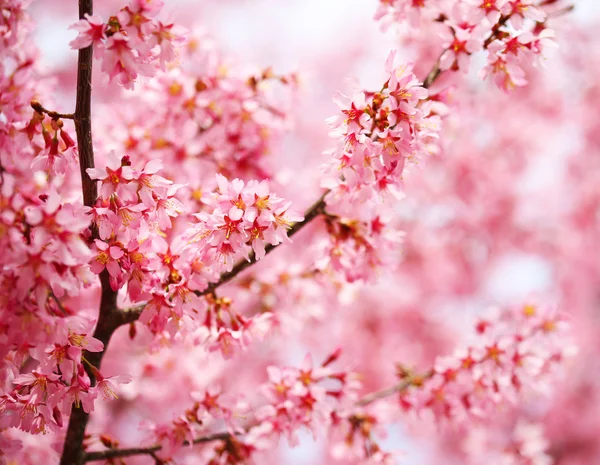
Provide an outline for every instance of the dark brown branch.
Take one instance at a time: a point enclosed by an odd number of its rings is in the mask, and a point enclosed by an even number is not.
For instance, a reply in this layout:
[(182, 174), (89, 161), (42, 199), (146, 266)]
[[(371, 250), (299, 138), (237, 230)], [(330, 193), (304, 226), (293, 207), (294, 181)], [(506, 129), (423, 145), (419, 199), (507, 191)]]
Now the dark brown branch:
[(69, 114), (61, 113), (44, 108), (41, 103), (36, 100), (32, 100), (30, 103), (31, 107), (37, 112), (41, 114), (46, 114), (53, 119), (75, 119), (75, 114)]
[[(76, 108), (74, 116), (82, 184), (83, 201), (86, 206), (93, 206), (98, 196), (97, 182), (91, 179), (87, 173), (87, 169), (94, 168), (94, 156), (92, 138), (91, 115), (92, 70), (93, 50), (91, 45), (78, 51)], [(113, 291), (110, 285), (108, 272), (104, 270), (100, 275), (101, 289), (101, 298), (97, 324), (93, 336), (103, 343), (105, 350), (112, 334), (121, 323), (123, 318), (122, 312), (117, 311), (117, 292)], [(84, 463), (84, 456), (83, 441), (89, 416), (81, 407), (73, 404), (62, 455), (60, 465), (80, 465)], [(93, 15), (93, 0), (79, 0), (79, 18), (83, 19), (87, 15)], [(89, 363), (99, 369), (104, 352), (95, 352), (91, 353), (86, 351), (83, 355)], [(90, 379), (95, 383), (95, 378), (91, 368), (86, 367)], [(96, 228), (92, 226), (92, 238), (99, 237)]]
[[(92, 452), (85, 454), (84, 458), (84, 462), (88, 462), (125, 457), (136, 455), (152, 455), (163, 448), (160, 444), (148, 447), (144, 448), (109, 449), (104, 451)], [(226, 441), (232, 437), (230, 433), (226, 432), (222, 432), (198, 438), (190, 442), (186, 440), (183, 444), (184, 446), (188, 446), (220, 440)]]
[[(84, 204), (92, 207), (98, 197), (97, 182), (92, 180), (87, 173), (87, 168), (94, 168), (94, 157), (92, 139), (91, 114), (92, 70), (93, 52), (93, 47), (91, 46), (79, 50), (78, 56), (77, 87), (75, 118), (75, 125), (77, 138)], [(79, 18), (83, 20), (86, 14), (93, 15), (93, 0), (79, 0)]]

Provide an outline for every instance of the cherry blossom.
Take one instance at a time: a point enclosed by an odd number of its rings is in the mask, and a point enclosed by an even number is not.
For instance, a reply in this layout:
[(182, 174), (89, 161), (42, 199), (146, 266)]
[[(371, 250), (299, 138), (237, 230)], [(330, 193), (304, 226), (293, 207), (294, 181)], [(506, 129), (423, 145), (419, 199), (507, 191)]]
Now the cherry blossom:
[[(73, 2), (5, 1), (0, 9), (0, 247), (0, 464), (164, 463), (226, 465), (291, 462), (290, 454), (309, 454), (315, 463), (392, 464), (410, 461), (415, 452), (423, 463), (572, 465), (598, 463), (598, 292), (600, 268), (594, 252), (599, 232), (600, 186), (598, 122), (600, 56), (594, 46), (596, 13), (571, 15), (570, 0), (381, 0), (352, 5), (262, 5), (245, 2), (168, 5), (159, 0), (80, 2), (80, 20)], [(311, 36), (300, 26), (309, 10)], [(70, 36), (61, 46), (58, 39), (70, 23)], [(237, 18), (262, 18), (270, 27)], [(72, 59), (60, 48), (70, 41)]]

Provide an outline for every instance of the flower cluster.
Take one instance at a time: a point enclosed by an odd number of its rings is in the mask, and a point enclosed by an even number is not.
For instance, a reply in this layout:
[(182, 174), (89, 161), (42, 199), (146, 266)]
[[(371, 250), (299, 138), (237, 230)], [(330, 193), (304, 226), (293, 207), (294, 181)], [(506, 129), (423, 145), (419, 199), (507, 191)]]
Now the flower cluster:
[[(301, 428), (305, 428), (312, 432), (315, 437), (320, 427), (329, 425), (334, 408), (353, 403), (357, 397), (357, 390), (360, 386), (354, 374), (343, 372), (335, 372), (328, 366), (339, 357), (341, 351), (337, 350), (327, 357), (320, 367), (314, 367), (310, 354), (306, 356), (301, 368), (287, 367), (282, 369), (272, 366), (267, 369), (269, 378), (269, 382), (263, 385), (263, 393), (269, 403), (256, 411), (256, 418), (263, 424), (269, 425), (268, 429), (277, 439), (282, 434), (292, 446), (297, 443), (296, 432)], [(332, 380), (338, 384), (330, 384)]]
[(156, 424), (150, 421), (142, 422), (142, 428), (150, 432), (150, 440), (163, 446), (159, 454), (163, 460), (170, 460), (185, 443), (190, 444), (201, 434), (220, 422), (225, 422), (232, 434), (241, 430), (233, 424), (234, 414), (241, 414), (245, 409), (243, 405), (238, 403), (230, 404), (223, 397), (218, 389), (212, 388), (201, 392), (192, 392), (191, 397), (194, 402), (190, 408), (167, 424)]
[(165, 64), (172, 61), (176, 56), (175, 48), (185, 42), (185, 33), (180, 27), (173, 24), (165, 24), (153, 18), (162, 10), (163, 3), (161, 0), (133, 0), (115, 16), (111, 16), (106, 23), (97, 15), (88, 15), (71, 27), (78, 32), (78, 36), (70, 43), (72, 48), (77, 49), (93, 46), (96, 57), (102, 59), (102, 70), (109, 75), (110, 80), (116, 79), (118, 83), (130, 90), (139, 75), (148, 77), (153, 76), (157, 68), (164, 68)]
[(400, 258), (400, 246), (403, 241), (404, 233), (393, 227), (389, 219), (377, 216), (370, 221), (361, 221), (329, 216), (326, 221), (328, 236), (317, 246), (323, 257), (315, 264), (318, 270), (329, 270), (340, 275), (348, 282), (374, 280), (381, 269), (391, 268)]
[[(225, 357), (231, 357), (238, 348), (245, 348), (251, 340), (261, 339), (270, 327), (270, 312), (246, 318), (230, 307), (231, 299), (217, 297), (209, 288), (210, 283), (218, 282), (223, 272), (230, 271), (238, 259), (263, 259), (267, 248), (289, 240), (287, 232), (291, 224), (303, 218), (289, 209), (290, 203), (270, 192), (267, 181), (245, 183), (237, 178), (231, 182), (217, 174), (217, 189), (202, 196), (203, 204), (210, 210), (192, 215), (198, 220), (169, 243), (156, 239), (150, 244), (132, 244), (141, 269), (134, 274), (128, 273), (130, 289), (134, 278), (140, 283), (138, 289), (144, 287), (150, 297), (139, 319), (155, 333), (180, 328), (182, 317), (187, 316), (188, 328), (196, 334), (196, 339), (208, 344), (209, 350), (220, 350)], [(104, 264), (112, 275), (122, 274), (121, 257), (126, 257), (123, 246), (117, 244), (116, 250), (110, 243), (97, 242), (99, 246), (97, 271), (102, 271)], [(142, 294), (130, 292), (130, 297), (135, 300)]]
[(378, 412), (373, 412), (363, 408), (355, 408), (340, 412), (333, 412), (331, 429), (332, 443), (330, 453), (334, 459), (381, 465), (393, 465), (397, 464), (398, 453), (392, 453), (383, 450), (378, 442), (377, 435), (384, 436), (385, 426), (379, 417)]
[(4, 355), (15, 350), (26, 354), (31, 347), (43, 346), (52, 339), (53, 326), (59, 322), (53, 317), (63, 318), (74, 313), (59, 303), (59, 299), (80, 295), (82, 287), (90, 285), (94, 278), (86, 264), (92, 256), (84, 236), (88, 233), (89, 221), (83, 207), (61, 202), (61, 196), (54, 188), (46, 188), (36, 196), (35, 190), (18, 190), (15, 177), (5, 173), (0, 194), (0, 243), (3, 251), (2, 262), (0, 312), (2, 316), (0, 327), (5, 338), (0, 341), (0, 354)]
[[(183, 205), (175, 196), (180, 186), (156, 174), (162, 168), (162, 163), (158, 160), (149, 161), (141, 171), (133, 170), (128, 155), (119, 159), (112, 151), (108, 156), (109, 160), (106, 167), (88, 169), (89, 178), (101, 181), (100, 196), (91, 211), (94, 223), (98, 229), (99, 239), (94, 240), (96, 254), (91, 266), (92, 271), (98, 274), (106, 269), (110, 276), (110, 282), (113, 290), (120, 289), (125, 283), (129, 283), (128, 291), (131, 298), (136, 299), (140, 294), (146, 271), (153, 265), (145, 254), (146, 247), (153, 247), (152, 244), (142, 244), (150, 235), (171, 228), (172, 224), (171, 218), (177, 217), (184, 210)], [(160, 268), (161, 264), (153, 264)]]
[[(336, 350), (324, 360), (320, 366), (314, 368), (310, 354), (306, 356), (301, 368), (289, 367), (280, 368), (273, 366), (267, 367), (268, 381), (262, 385), (263, 404), (253, 412), (251, 422), (241, 426), (235, 417), (249, 417), (248, 406), (243, 403), (229, 403), (215, 390), (191, 394), (195, 405), (170, 423), (162, 425), (146, 425), (152, 432), (152, 438), (162, 446), (160, 456), (166, 459), (171, 457), (183, 446), (185, 441), (191, 442), (207, 432), (219, 420), (224, 421), (228, 428), (228, 433), (220, 434), (223, 443), (213, 446), (212, 457), (207, 463), (214, 464), (243, 464), (252, 458), (254, 453), (267, 450), (276, 446), (282, 436), (292, 445), (298, 444), (297, 433), (302, 429), (307, 429), (316, 435), (319, 430), (333, 425), (337, 427), (345, 420), (336, 410), (355, 403), (360, 385), (354, 372), (334, 371), (330, 366), (340, 355), (340, 350)], [(356, 425), (361, 421), (353, 419)]]
[(411, 64), (394, 68), (395, 50), (389, 56), (386, 63), (387, 79), (379, 92), (358, 92), (350, 98), (342, 94), (337, 95), (335, 101), (340, 106), (342, 114), (328, 120), (335, 130), (335, 137), (341, 139), (342, 146), (331, 153), (332, 159), (326, 166), (326, 175), (321, 185), (331, 190), (327, 197), (328, 212), (356, 217), (357, 208), (364, 220), (373, 215), (373, 206), (390, 193), (399, 197), (402, 185), (402, 175), (407, 161), (416, 162), (436, 149), (434, 144), (440, 125), (438, 116), (431, 114), (431, 102), (426, 101), (428, 94), (413, 73)]
[(268, 312), (261, 313), (254, 316), (244, 316), (232, 308), (232, 300), (227, 298), (215, 298), (211, 293), (207, 297), (207, 308), (204, 323), (209, 334), (208, 338), (210, 342), (207, 347), (212, 351), (220, 351), (225, 358), (230, 358), (237, 350), (246, 348), (253, 341), (262, 339), (271, 328), (272, 313)]
[[(11, 372), (8, 377), (14, 387), (12, 391), (0, 395), (0, 410), (2, 417), (0, 428), (17, 427), (25, 431), (36, 434), (56, 431), (63, 426), (63, 412), (68, 412), (73, 404), (80, 406), (89, 414), (94, 408), (94, 400), (100, 395), (106, 400), (116, 399), (116, 383), (125, 383), (129, 380), (123, 376), (105, 378), (96, 368), (92, 369), (96, 379), (96, 385), (92, 386), (84, 365), (87, 361), (83, 358), (83, 352), (101, 352), (104, 348), (102, 342), (90, 336), (94, 322), (88, 322), (76, 317), (61, 319), (56, 327), (53, 342), (48, 348), (34, 347), (16, 354), (5, 369)], [(19, 374), (19, 367), (25, 362), (38, 364), (29, 373)]]
[(444, 51), (440, 57), (439, 66), (442, 71), (449, 69), (467, 71), (473, 54), (487, 49), (488, 57), (488, 65), (479, 73), (484, 80), (489, 74), (497, 86), (505, 90), (528, 84), (523, 67), (541, 61), (546, 46), (552, 43), (553, 31), (544, 27), (547, 16), (543, 9), (544, 5), (555, 3), (532, 0), (462, 0), (455, 2), (437, 2), (422, 0), (381, 0), (376, 18), (382, 20), (384, 25), (407, 20), (416, 27), (426, 20), (431, 24), (442, 23), (444, 27), (440, 34), (443, 40)]
[[(32, 163), (31, 168), (36, 171), (43, 171), (53, 174), (63, 175), (67, 172), (68, 164), (76, 162), (77, 158), (77, 152), (74, 141), (64, 126), (64, 122), (59, 118), (51, 118), (47, 117), (41, 112), (34, 110), (32, 118), (27, 126), (24, 130), (38, 152), (37, 156)], [(43, 147), (36, 144), (40, 134), (43, 140)], [(32, 106), (39, 106), (38, 102), (33, 101)]]
[(229, 181), (221, 175), (217, 175), (218, 188), (215, 192), (206, 194), (202, 198), (203, 202), (213, 208), (211, 213), (200, 213), (196, 215), (199, 222), (193, 227), (190, 242), (197, 246), (196, 254), (201, 254), (207, 258), (206, 262), (213, 263), (223, 271), (230, 271), (235, 261), (242, 257), (248, 259), (251, 251), (258, 260), (265, 256), (267, 245), (274, 246), (286, 241), (291, 242), (286, 233), (292, 224), (303, 219), (301, 215), (289, 210), (291, 203), (270, 192), (268, 182), (251, 181), (246, 184), (240, 179)]
[(394, 209), (383, 204), (390, 196), (396, 199), (402, 198), (402, 177), (407, 161), (415, 163), (426, 155), (437, 152), (436, 138), (440, 127), (440, 117), (432, 112), (432, 102), (427, 100), (428, 92), (419, 82), (412, 71), (412, 65), (394, 67), (395, 50), (389, 56), (386, 63), (387, 79), (379, 92), (358, 92), (349, 98), (340, 93), (335, 99), (343, 114), (328, 120), (335, 130), (334, 135), (341, 140), (341, 146), (330, 152), (331, 160), (325, 166), (325, 176), (322, 180), (322, 186), (329, 189), (326, 199), (328, 218), (329, 244), (325, 246), (327, 259), (321, 264), (331, 264), (333, 269), (344, 273), (347, 280), (369, 279), (383, 262), (389, 263), (394, 256), (393, 252), (401, 240), (402, 234), (390, 227), (390, 212)]
[(527, 85), (526, 75), (524, 68), (531, 64), (539, 61), (545, 48), (550, 45), (554, 45), (553, 38), (555, 33), (549, 29), (543, 29), (535, 34), (527, 32), (517, 35), (507, 35), (504, 40), (493, 40), (488, 47), (488, 64), (481, 70), (480, 75), (485, 79), (489, 75), (498, 87), (505, 90), (511, 90), (515, 87)]
[[(112, 116), (101, 123), (107, 125), (104, 130), (112, 134), (116, 151), (126, 151), (133, 159), (146, 160), (159, 157), (164, 162), (167, 175), (189, 183), (192, 199), (199, 203), (202, 189), (206, 189), (216, 171), (229, 178), (254, 179), (260, 180), (272, 177), (273, 169), (269, 155), (275, 152), (274, 145), (288, 125), (288, 100), (295, 86), (296, 77), (292, 74), (277, 75), (269, 68), (250, 73), (245, 70), (237, 70), (218, 49), (213, 40), (204, 35), (197, 35), (180, 52), (184, 66), (160, 71), (151, 82), (141, 84), (135, 92), (128, 93), (119, 105), (105, 108)], [(144, 103), (149, 100), (153, 102), (153, 112), (146, 112)]]
[(411, 383), (416, 387), (401, 394), (401, 404), (407, 410), (422, 415), (432, 414), (437, 419), (460, 423), (470, 419), (482, 419), (497, 409), (499, 404), (513, 402), (533, 393), (546, 393), (555, 373), (556, 364), (572, 353), (573, 346), (568, 343), (567, 332), (568, 326), (552, 308), (527, 304), (521, 308), (500, 310), (495, 317), (481, 320), (476, 324), (476, 341), (465, 349), (459, 349), (451, 356), (439, 358), (428, 378), (418, 377), (411, 380), (409, 374), (405, 373)]

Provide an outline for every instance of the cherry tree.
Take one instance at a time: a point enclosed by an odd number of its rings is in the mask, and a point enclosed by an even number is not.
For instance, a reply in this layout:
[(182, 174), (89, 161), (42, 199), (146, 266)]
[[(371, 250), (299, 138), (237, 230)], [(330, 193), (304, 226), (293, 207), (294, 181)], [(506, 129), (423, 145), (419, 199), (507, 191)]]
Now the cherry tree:
[[(310, 49), (307, 69), (265, 68), (231, 55), (201, 25), (225, 5), (205, 0), (199, 6), (150, 0), (79, 0), (77, 18), (74, 1), (0, 0), (0, 245), (0, 464), (205, 464), (290, 463), (290, 447), (305, 452), (313, 463), (581, 465), (599, 462), (600, 390), (598, 355), (600, 264), (596, 251), (600, 230), (600, 83), (600, 49), (595, 45), (595, 18), (572, 19), (583, 0), (371, 0), (372, 17), (359, 19), (393, 38), (396, 47), (383, 53), (349, 23), (331, 55)], [(49, 66), (38, 48), (37, 23), (51, 13), (70, 20), (70, 46), (78, 58)], [(378, 55), (375, 86), (347, 80), (357, 61)], [(515, 285), (532, 277), (540, 282), (523, 293)], [(261, 8), (238, 0), (228, 8)], [(324, 99), (320, 90), (338, 89)]]

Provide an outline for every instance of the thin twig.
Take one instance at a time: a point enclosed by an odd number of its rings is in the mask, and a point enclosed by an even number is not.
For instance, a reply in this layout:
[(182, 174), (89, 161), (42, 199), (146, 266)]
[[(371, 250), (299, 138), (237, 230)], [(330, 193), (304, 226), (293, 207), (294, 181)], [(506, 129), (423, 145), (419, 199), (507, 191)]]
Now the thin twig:
[(37, 112), (41, 114), (46, 114), (53, 119), (69, 119), (74, 120), (76, 115), (71, 113), (69, 114), (61, 113), (44, 108), (39, 101), (33, 99), (30, 103), (31, 107)]
[(554, 11), (548, 12), (547, 15), (548, 18), (553, 18), (561, 16), (567, 14), (571, 12), (575, 9), (575, 5), (572, 4), (565, 7), (561, 9)]
[(441, 74), (441, 70), (440, 66), (441, 58), (445, 50), (444, 51), (437, 60), (430, 72), (428, 74), (423, 83), (423, 87), (425, 88), (429, 88), (437, 79)]
[[(89, 462), (101, 460), (105, 460), (115, 458), (126, 457), (136, 455), (151, 455), (161, 450), (163, 446), (159, 445), (154, 445), (154, 446), (135, 448), (113, 449), (109, 449), (104, 451), (90, 452), (84, 455), (84, 462)], [(228, 432), (222, 432), (197, 438), (192, 441), (185, 441), (182, 445), (188, 446), (220, 440), (228, 440), (233, 436)]]
[(390, 396), (396, 393), (400, 393), (412, 386), (419, 386), (425, 379), (429, 378), (433, 375), (433, 371), (430, 370), (423, 375), (413, 375), (395, 385), (385, 389), (371, 393), (361, 398), (356, 404), (358, 406), (366, 406), (376, 401)]

